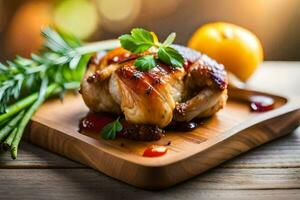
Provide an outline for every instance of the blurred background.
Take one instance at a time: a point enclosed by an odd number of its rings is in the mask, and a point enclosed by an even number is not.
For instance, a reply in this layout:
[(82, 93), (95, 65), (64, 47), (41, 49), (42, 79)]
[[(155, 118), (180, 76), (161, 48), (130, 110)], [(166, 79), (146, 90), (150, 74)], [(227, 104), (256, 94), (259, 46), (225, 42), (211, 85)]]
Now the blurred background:
[(40, 34), (41, 27), (51, 25), (62, 31), (70, 32), (85, 41), (89, 41), (100, 40), (118, 37), (120, 34), (129, 32), (132, 27), (143, 27), (157, 33), (160, 37), (164, 38), (171, 32), (176, 32), (177, 36), (176, 43), (182, 44), (186, 44), (192, 33), (200, 26), (208, 22), (221, 21), (230, 22), (244, 27), (249, 29), (257, 35), (263, 44), (265, 52), (265, 60), (300, 60), (300, 0), (188, 0), (0, 0), (0, 60), (2, 61), (13, 57), (17, 54), (25, 56), (28, 56), (30, 52), (35, 52), (40, 48), (42, 41)]

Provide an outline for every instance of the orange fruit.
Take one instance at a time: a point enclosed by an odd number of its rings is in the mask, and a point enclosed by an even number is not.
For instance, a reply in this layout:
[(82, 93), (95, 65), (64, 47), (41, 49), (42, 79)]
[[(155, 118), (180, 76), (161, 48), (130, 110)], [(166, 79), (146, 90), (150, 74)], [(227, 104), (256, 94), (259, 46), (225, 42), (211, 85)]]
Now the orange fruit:
[(193, 34), (188, 43), (188, 46), (193, 49), (197, 50), (208, 55), (224, 65), (227, 70), (231, 72), (241, 80), (246, 81), (253, 74), (255, 70), (258, 66), (263, 60), (263, 49), (261, 43), (257, 37), (247, 29), (229, 23), (219, 22), (207, 24), (201, 27)]

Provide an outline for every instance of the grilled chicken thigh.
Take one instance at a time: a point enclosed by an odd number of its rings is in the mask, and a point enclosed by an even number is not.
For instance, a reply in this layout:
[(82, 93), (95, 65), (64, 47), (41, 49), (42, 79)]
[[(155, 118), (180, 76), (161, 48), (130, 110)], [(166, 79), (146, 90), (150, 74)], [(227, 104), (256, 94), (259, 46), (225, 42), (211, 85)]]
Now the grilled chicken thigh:
[[(223, 66), (208, 57), (188, 48), (177, 45), (171, 46), (176, 49), (185, 58), (185, 63), (183, 68), (175, 68), (158, 62), (156, 67), (148, 71), (139, 71), (134, 65), (135, 60), (142, 55), (138, 54), (134, 54), (122, 48), (118, 48), (110, 52), (103, 57), (99, 54), (95, 56), (90, 60), (87, 72), (81, 84), (81, 93), (86, 104), (93, 112), (106, 112), (118, 114), (124, 114), (126, 121), (136, 124), (156, 125), (161, 128), (166, 127), (172, 120), (181, 121), (189, 121), (195, 118), (207, 117), (212, 115), (222, 108), (225, 104), (227, 99), (227, 82), (226, 73)], [(151, 54), (156, 55), (156, 49), (152, 48), (143, 54)]]

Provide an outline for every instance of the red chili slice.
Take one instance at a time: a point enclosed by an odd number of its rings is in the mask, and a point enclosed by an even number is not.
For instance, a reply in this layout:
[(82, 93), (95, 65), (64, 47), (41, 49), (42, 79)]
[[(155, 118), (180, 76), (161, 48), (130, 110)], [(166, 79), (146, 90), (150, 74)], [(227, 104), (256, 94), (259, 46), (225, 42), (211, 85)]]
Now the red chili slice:
[(145, 149), (144, 153), (143, 154), (144, 157), (158, 157), (163, 155), (166, 154), (166, 153), (168, 149), (168, 148), (164, 146), (153, 145)]

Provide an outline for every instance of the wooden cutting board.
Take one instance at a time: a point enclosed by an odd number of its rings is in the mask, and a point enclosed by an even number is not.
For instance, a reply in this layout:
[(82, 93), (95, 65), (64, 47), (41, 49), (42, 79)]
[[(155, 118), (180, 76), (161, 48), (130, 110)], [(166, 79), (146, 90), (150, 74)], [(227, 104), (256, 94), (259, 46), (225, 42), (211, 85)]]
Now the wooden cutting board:
[[(59, 100), (50, 100), (42, 106), (34, 116), (26, 134), (25, 138), (33, 143), (74, 160), (89, 166), (110, 176), (136, 186), (148, 189), (159, 189), (168, 187), (199, 174), (225, 161), (251, 149), (288, 133), (300, 124), (300, 100), (296, 98), (284, 97), (248, 90), (234, 89), (229, 93), (230, 98), (225, 108), (209, 119), (196, 129), (190, 132), (168, 132), (161, 140), (154, 142), (140, 142), (123, 139), (118, 139), (114, 141), (102, 140), (98, 134), (88, 133), (84, 135), (78, 132), (79, 120), (87, 114), (88, 110), (82, 100), (80, 95), (67, 95), (63, 102)], [(276, 102), (274, 110), (262, 113), (251, 112), (247, 100), (252, 95), (262, 95), (272, 97)], [(144, 149), (152, 144), (164, 145), (170, 142), (167, 154), (161, 157), (151, 158), (142, 156)]]

